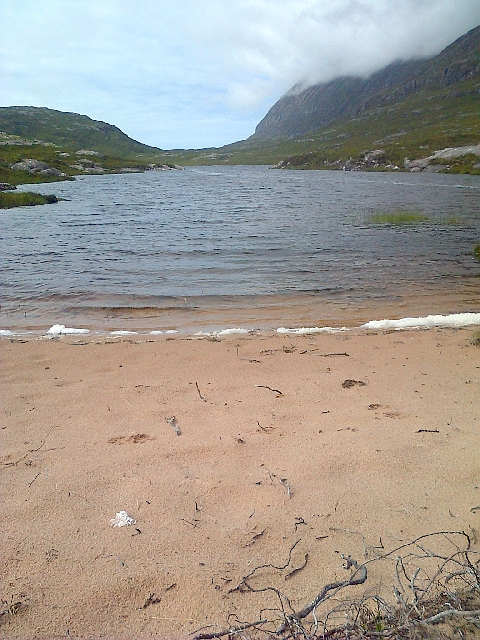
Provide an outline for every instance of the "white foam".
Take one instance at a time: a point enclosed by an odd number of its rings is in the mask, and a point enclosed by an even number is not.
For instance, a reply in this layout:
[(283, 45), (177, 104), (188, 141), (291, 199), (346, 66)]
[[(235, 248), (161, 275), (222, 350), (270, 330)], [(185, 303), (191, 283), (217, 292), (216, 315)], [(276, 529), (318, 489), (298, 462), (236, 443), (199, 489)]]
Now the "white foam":
[(6, 330), (2, 329), (1, 331), (0, 329), (0, 335), (3, 336), (10, 336), (14, 335), (12, 331), (8, 330)]
[(462, 327), (476, 325), (480, 325), (480, 313), (458, 313), (445, 316), (439, 315), (430, 315), (425, 317), (411, 318), (408, 317), (397, 320), (390, 320), (386, 319), (378, 321), (371, 321), (361, 326), (361, 328), (378, 330), (385, 329), (394, 329), (417, 328), (424, 327), (428, 328), (437, 326), (452, 327)]
[(222, 336), (238, 334), (248, 334), (250, 330), (238, 328), (229, 328), (221, 330), (212, 332), (204, 332), (200, 331), (195, 333), (194, 335), (199, 337), (203, 336), (207, 337), (212, 336)]
[(138, 335), (138, 332), (125, 330), (120, 330), (111, 332), (110, 331), (110, 335), (122, 336), (127, 335)]
[(51, 327), (45, 334), (52, 337), (56, 337), (60, 335), (75, 334), (87, 334), (91, 331), (87, 329), (72, 328), (68, 328), (63, 325), (56, 324)]
[(284, 334), (290, 334), (303, 335), (307, 334), (328, 333), (337, 333), (347, 331), (346, 327), (339, 328), (325, 327), (314, 327), (290, 328), (281, 327), (277, 329), (277, 333)]
[(219, 335), (219, 336), (223, 335), (244, 334), (248, 334), (249, 332), (248, 330), (239, 328), (231, 328), (229, 329), (225, 329), (220, 331), (214, 332), (214, 335)]
[(154, 330), (149, 332), (150, 335), (163, 335), (164, 333), (164, 331), (158, 330)]

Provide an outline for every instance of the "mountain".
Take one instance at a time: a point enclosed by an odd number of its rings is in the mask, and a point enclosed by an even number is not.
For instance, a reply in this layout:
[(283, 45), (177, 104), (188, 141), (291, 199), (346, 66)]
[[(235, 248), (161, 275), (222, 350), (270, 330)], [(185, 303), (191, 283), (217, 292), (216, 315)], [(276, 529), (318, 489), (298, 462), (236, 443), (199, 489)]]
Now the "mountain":
[(470, 96), (478, 98), (480, 94), (480, 27), (476, 27), (449, 46), (436, 57), (426, 60), (397, 61), (365, 79), (357, 77), (342, 77), (301, 90), (299, 86), (295, 86), (273, 106), (259, 124), (250, 140), (255, 141), (274, 139), (294, 138), (327, 126), (340, 119), (348, 119), (360, 116), (383, 107), (394, 105), (412, 96), (424, 94), (437, 90), (443, 90), (443, 99)]
[(85, 149), (113, 156), (124, 157), (131, 157), (140, 154), (153, 154), (161, 152), (159, 149), (142, 144), (130, 138), (117, 127), (101, 121), (94, 120), (86, 116), (73, 113), (67, 113), (51, 109), (28, 106), (13, 106), (11, 107), (0, 107), (0, 130), (11, 136), (17, 136), (22, 139), (30, 141), (38, 141), (76, 150)]

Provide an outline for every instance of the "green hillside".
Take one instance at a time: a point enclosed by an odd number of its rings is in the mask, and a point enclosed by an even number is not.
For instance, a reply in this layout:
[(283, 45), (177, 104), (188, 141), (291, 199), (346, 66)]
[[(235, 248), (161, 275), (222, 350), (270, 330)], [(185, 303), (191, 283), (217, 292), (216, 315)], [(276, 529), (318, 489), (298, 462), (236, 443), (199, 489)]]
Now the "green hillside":
[[(31, 107), (0, 107), (0, 183), (7, 183), (13, 186), (26, 183), (50, 182), (74, 178), (75, 175), (144, 171), (155, 166), (173, 166), (174, 162), (168, 152), (142, 144), (130, 138), (115, 126), (91, 119), (86, 116), (43, 108)], [(49, 167), (44, 171), (11, 169), (16, 164), (27, 159), (41, 162)]]
[(154, 155), (162, 152), (159, 149), (142, 144), (130, 138), (118, 128), (104, 122), (93, 120), (86, 116), (73, 113), (66, 113), (46, 108), (28, 107), (0, 107), (0, 131), (31, 141), (41, 141), (63, 147), (78, 150), (83, 149), (96, 151), (106, 155), (121, 157), (134, 157), (140, 154)]
[[(436, 90), (426, 90), (393, 104), (376, 107), (355, 117), (340, 118), (321, 128), (297, 138), (257, 140), (253, 138), (217, 149), (202, 150), (185, 160), (192, 164), (282, 164), (291, 168), (308, 168), (341, 169), (349, 159), (360, 160), (368, 152), (380, 149), (384, 151), (381, 164), (378, 168), (384, 171), (388, 164), (403, 170), (405, 157), (411, 160), (426, 157), (443, 148), (480, 144), (479, 81), (469, 81), (463, 85), (463, 95), (459, 95), (448, 88)], [(480, 172), (474, 165), (480, 163), (480, 157), (474, 157), (457, 160), (444, 166), (446, 171), (462, 171), (476, 174)]]

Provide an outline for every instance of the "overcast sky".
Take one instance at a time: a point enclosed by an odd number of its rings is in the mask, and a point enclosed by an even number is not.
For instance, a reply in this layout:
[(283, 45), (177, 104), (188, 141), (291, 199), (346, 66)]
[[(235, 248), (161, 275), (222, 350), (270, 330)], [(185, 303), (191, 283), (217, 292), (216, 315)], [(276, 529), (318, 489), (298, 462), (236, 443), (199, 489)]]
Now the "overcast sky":
[(480, 0), (0, 0), (0, 106), (31, 105), (75, 112), (114, 124), (136, 140), (166, 149), (219, 146), (248, 137), (271, 106), (296, 82), (316, 83), (344, 74), (366, 75), (397, 59), (433, 55), (480, 23)]

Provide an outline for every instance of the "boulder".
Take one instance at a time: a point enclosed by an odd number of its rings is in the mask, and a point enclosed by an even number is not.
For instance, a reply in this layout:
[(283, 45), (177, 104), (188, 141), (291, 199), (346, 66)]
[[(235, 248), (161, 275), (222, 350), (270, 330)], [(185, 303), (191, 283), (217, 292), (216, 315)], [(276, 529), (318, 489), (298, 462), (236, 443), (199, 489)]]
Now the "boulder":
[(47, 176), (61, 177), (67, 175), (55, 168), (46, 167), (48, 168), (44, 169), (43, 169), (38, 172), (39, 174)]
[(21, 170), (25, 171), (36, 172), (48, 169), (48, 165), (46, 163), (33, 159), (25, 159), (12, 165), (11, 164), (11, 169), (16, 170)]

